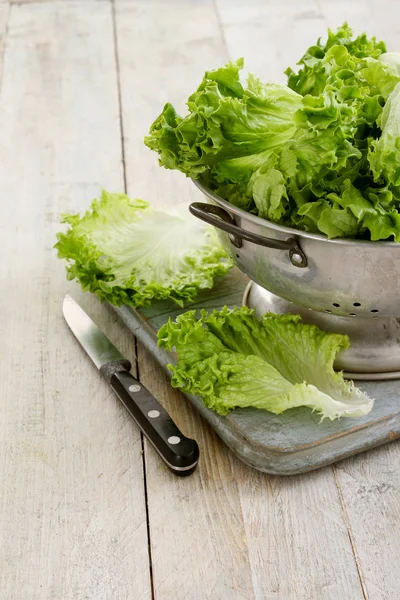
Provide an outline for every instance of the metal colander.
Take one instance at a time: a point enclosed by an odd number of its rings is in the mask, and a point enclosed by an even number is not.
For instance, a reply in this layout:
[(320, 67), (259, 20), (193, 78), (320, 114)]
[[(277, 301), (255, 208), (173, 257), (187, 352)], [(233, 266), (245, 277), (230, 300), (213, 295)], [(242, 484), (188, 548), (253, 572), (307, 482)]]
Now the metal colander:
[(400, 244), (392, 242), (374, 242), (340, 239), (330, 240), (321, 235), (316, 235), (281, 226), (248, 213), (234, 206), (212, 193), (196, 181), (197, 186), (205, 195), (209, 203), (192, 203), (189, 208), (193, 215), (217, 227), (220, 240), (238, 268), (252, 279), (261, 288), (253, 287), (249, 305), (261, 312), (270, 310), (277, 313), (292, 312), (301, 314), (304, 321), (315, 324), (327, 331), (349, 334), (351, 345), (350, 349), (339, 356), (335, 366), (356, 379), (379, 379), (400, 377)]
[(196, 185), (206, 196), (210, 203), (194, 203), (189, 206), (192, 214), (218, 228), (219, 236), (225, 248), (231, 255), (236, 265), (254, 281), (274, 294), (303, 307), (337, 316), (357, 318), (400, 317), (400, 244), (393, 242), (375, 242), (340, 239), (329, 240), (325, 237), (281, 226), (248, 213), (232, 205), (212, 193), (196, 181)]

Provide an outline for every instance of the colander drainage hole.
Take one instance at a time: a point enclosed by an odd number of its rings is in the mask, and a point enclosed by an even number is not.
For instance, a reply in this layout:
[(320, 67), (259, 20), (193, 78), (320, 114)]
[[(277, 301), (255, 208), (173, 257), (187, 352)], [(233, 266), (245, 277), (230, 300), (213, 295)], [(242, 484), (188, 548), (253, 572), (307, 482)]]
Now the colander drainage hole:
[(340, 304), (338, 303), (334, 303), (332, 304), (335, 308), (339, 308), (340, 306)]
[(349, 316), (353, 317), (357, 315), (354, 313), (349, 313)]
[(377, 309), (373, 309), (369, 312), (373, 313), (377, 313), (380, 311)]
[(332, 311), (328, 309), (326, 309), (325, 312), (331, 314), (332, 314)]
[(239, 254), (236, 254), (236, 258), (239, 259), (240, 258)]
[(353, 303), (353, 306), (355, 307), (359, 307), (362, 305), (360, 304), (362, 303), (357, 302)]

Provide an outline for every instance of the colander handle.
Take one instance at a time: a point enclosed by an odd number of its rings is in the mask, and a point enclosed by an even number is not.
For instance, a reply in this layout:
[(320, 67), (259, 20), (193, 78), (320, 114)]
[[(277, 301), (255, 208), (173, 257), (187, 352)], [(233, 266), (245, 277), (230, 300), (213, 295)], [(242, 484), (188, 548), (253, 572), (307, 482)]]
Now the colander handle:
[(243, 239), (252, 243), (266, 247), (281, 250), (289, 250), (289, 255), (292, 265), (303, 268), (307, 266), (307, 258), (295, 238), (289, 238), (286, 240), (277, 240), (265, 237), (260, 235), (243, 229), (235, 225), (233, 218), (221, 207), (210, 204), (200, 202), (196, 202), (189, 205), (189, 211), (198, 218), (230, 234), (231, 243), (238, 248), (241, 248)]

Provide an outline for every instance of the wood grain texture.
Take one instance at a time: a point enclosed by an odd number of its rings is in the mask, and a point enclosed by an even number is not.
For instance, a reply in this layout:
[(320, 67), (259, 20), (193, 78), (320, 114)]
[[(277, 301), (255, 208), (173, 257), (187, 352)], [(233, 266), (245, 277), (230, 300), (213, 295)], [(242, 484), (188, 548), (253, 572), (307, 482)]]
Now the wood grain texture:
[(286, 77), (283, 72), (289, 65), (293, 67), (309, 45), (315, 42), (323, 33), (326, 27), (318, 0), (303, 0), (299, 3), (295, 0), (253, 0), (249, 3), (245, 3), (238, 0), (216, 0), (216, 6), (230, 56), (234, 59), (244, 56), (245, 62), (245, 72), (253, 72), (263, 80), (279, 83), (286, 83)]
[(0, 0), (0, 4), (2, 2), (8, 2), (11, 4), (17, 4), (15, 5), (23, 4), (27, 4), (42, 3), (46, 2), (50, 3), (51, 2), (65, 2), (69, 4), (70, 5), (74, 3), (93, 2), (110, 2), (110, 0)]
[(10, 4), (18, 4), (16, 5), (23, 4), (42, 3), (47, 2), (52, 2), (55, 0), (8, 0)]
[(161, 112), (166, 101), (172, 102), (180, 111), (184, 111), (186, 99), (201, 80), (206, 69), (213, 68), (216, 55), (226, 60), (223, 45), (210, 1), (205, 2), (174, 0), (167, 2), (160, 0), (116, 0), (118, 45), (121, 76), (127, 187), (131, 195), (144, 198), (158, 205), (181, 201), (200, 200), (204, 197), (190, 181), (179, 173), (159, 168), (156, 155), (144, 146), (143, 140), (156, 116)]
[[(361, 600), (363, 596), (343, 514), (331, 469), (288, 480), (265, 476), (244, 466), (230, 452), (181, 396), (169, 387), (167, 378), (144, 351), (139, 349), (140, 379), (166, 407), (185, 433), (196, 438), (202, 451), (198, 470), (190, 479), (178, 480), (168, 472), (151, 448), (146, 448), (148, 499), (155, 597), (161, 599), (246, 599), (324, 600), (341, 598)], [(131, 1), (118, 0), (116, 8), (128, 191), (131, 196), (141, 196), (155, 203), (171, 203), (179, 199), (197, 197), (197, 192), (182, 175), (158, 168), (156, 157), (142, 147), (142, 139), (166, 100), (176, 102), (181, 110), (188, 96), (201, 80), (204, 70), (223, 64), (228, 58), (220, 24), (211, 1), (191, 2), (176, 0), (170, 2), (137, 0)], [(251, 54), (253, 59), (259, 48), (254, 47)], [(251, 10), (252, 4), (247, 3), (244, 7)], [(234, 47), (230, 54), (238, 55)]]
[(0, 328), (1, 348), (0, 371), (0, 596), (6, 600), (148, 600), (150, 592), (140, 433), (72, 336), (61, 316), (61, 301), (67, 290), (80, 300), (127, 356), (134, 358), (134, 343), (109, 309), (78, 292), (78, 286), (66, 283), (64, 268), (52, 249), (62, 212), (83, 210), (103, 185), (115, 190), (122, 188), (121, 151), (112, 22), (109, 4), (77, 3), (12, 6), (4, 62), (3, 83), (0, 99), (0, 192), (2, 215), (0, 223)]
[(6, 36), (7, 26), (9, 15), (9, 5), (0, 3), (0, 89), (1, 91), (2, 74), (2, 70), (3, 56)]
[(376, 36), (379, 40), (383, 39), (386, 43), (388, 50), (394, 51), (398, 51), (399, 47), (400, 21), (400, 5), (395, 0), (384, 0), (377, 2), (373, 0), (319, 0), (322, 14), (327, 25), (334, 28), (340, 26), (343, 22), (347, 20), (350, 26), (358, 33), (366, 32), (370, 36)]
[(350, 531), (352, 542), (356, 555), (366, 597), (375, 600), (398, 600), (400, 585), (400, 575), (398, 567), (400, 560), (400, 478), (399, 472), (400, 450), (399, 443), (395, 442), (386, 447), (337, 464), (334, 468), (344, 510)]

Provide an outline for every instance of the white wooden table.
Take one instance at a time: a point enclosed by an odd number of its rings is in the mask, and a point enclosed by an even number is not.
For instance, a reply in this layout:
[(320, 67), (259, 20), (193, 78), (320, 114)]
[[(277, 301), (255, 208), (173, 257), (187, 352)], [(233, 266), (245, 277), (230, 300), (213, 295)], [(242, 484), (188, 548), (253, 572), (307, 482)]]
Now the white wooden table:
[[(286, 479), (263, 475), (242, 465), (176, 391), (170, 390), (165, 377), (117, 320), (113, 311), (66, 281), (64, 267), (52, 249), (62, 212), (83, 210), (102, 187), (158, 202), (199, 196), (182, 175), (158, 168), (156, 157), (142, 145), (142, 138), (167, 99), (181, 108), (207, 68), (215, 68), (231, 58), (246, 57), (246, 67), (263, 78), (284, 82), (282, 71), (331, 26), (335, 27), (347, 19), (354, 27), (386, 39), (390, 50), (400, 49), (400, 9), (397, 0), (79, 0), (10, 3), (0, 0), (0, 376), (0, 600), (220, 600), (398, 600), (400, 596), (400, 446), (397, 442), (310, 474)], [(134, 363), (141, 379), (167, 408), (186, 434), (198, 439), (202, 461), (193, 477), (180, 480), (168, 472), (73, 339), (61, 316), (60, 305), (65, 292), (72, 292)]]

